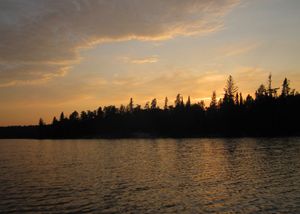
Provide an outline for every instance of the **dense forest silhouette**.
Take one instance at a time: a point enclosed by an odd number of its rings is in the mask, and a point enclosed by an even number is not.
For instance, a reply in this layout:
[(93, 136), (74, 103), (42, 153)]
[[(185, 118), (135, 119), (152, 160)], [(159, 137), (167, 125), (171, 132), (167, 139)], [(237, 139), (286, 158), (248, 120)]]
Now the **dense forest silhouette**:
[(141, 105), (135, 105), (131, 97), (128, 106), (122, 105), (118, 108), (114, 105), (101, 107), (93, 111), (72, 112), (68, 117), (62, 112), (58, 118), (54, 117), (52, 124), (45, 124), (41, 118), (38, 125), (1, 127), (0, 132), (0, 138), (111, 138), (134, 137), (233, 137), (256, 136), (285, 136), (300, 135), (300, 94), (290, 87), (290, 81), (285, 78), (280, 88), (273, 88), (272, 83), (272, 76), (269, 74), (267, 87), (263, 84), (259, 86), (255, 93), (255, 97), (248, 95), (244, 98), (242, 94), (238, 92), (238, 89), (231, 75), (228, 78), (224, 90), (224, 95), (222, 99), (217, 100), (216, 92), (213, 92), (210, 104), (206, 107), (203, 101), (196, 103), (191, 103), (190, 97), (184, 102), (182, 95), (178, 93), (173, 104), (166, 96), (163, 108), (158, 107), (155, 97), (151, 102), (147, 102), (143, 108)]

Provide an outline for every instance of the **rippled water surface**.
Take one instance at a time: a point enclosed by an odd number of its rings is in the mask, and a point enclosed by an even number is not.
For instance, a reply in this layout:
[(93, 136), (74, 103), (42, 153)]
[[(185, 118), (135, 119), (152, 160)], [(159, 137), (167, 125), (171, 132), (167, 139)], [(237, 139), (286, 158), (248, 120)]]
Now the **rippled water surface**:
[(0, 213), (7, 213), (11, 212), (68, 213), (215, 213), (300, 213), (300, 138), (289, 138), (285, 139), (197, 139), (177, 140), (169, 139), (147, 140), (16, 140), (0, 140)]

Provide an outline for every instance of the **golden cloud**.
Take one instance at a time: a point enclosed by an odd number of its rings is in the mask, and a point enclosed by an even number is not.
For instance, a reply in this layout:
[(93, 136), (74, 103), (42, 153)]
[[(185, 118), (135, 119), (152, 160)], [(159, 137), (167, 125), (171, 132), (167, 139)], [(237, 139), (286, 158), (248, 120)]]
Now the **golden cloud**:
[(158, 56), (151, 56), (147, 57), (142, 57), (136, 58), (124, 57), (122, 58), (125, 63), (137, 64), (141, 64), (154, 63), (158, 62), (159, 60)]
[(219, 52), (224, 56), (228, 57), (231, 56), (236, 56), (244, 54), (249, 52), (259, 47), (259, 43), (255, 42), (245, 42), (241, 43), (231, 44), (225, 46), (221, 48)]
[[(162, 40), (181, 35), (205, 34), (222, 28), (223, 22), (222, 18), (231, 8), (237, 4), (239, 0), (163, 0), (109, 0), (88, 0), (84, 1), (78, 0), (66, 1), (40, 0), (1, 0), (0, 5), (0, 38), (1, 42), (0, 55), (0, 67), (7, 67), (1, 70), (0, 81), (1, 86), (9, 86), (29, 80), (33, 81), (58, 76), (55, 74), (79, 61), (81, 48), (90, 48), (97, 44), (109, 41), (124, 41), (132, 39), (145, 40)], [(155, 62), (155, 58), (150, 59), (137, 59), (132, 62), (138, 64)], [(14, 72), (6, 68), (15, 66)]]

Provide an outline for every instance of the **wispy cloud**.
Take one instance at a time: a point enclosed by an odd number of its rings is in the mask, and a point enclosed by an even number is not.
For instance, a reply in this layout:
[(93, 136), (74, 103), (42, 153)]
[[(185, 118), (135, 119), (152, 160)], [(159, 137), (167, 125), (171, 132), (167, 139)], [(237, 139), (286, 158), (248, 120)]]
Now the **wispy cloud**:
[[(183, 1), (179, 0), (141, 0), (137, 1), (131, 0), (101, 0), (97, 1), (89, 0), (84, 1), (78, 0), (69, 1), (37, 0), (1, 0), (0, 5), (0, 39), (1, 43), (0, 54), (0, 66), (6, 66), (17, 65), (14, 72), (10, 72), (10, 69), (1, 69), (0, 84), (10, 86), (10, 82), (14, 81), (18, 84), (27, 79), (35, 80), (44, 79), (46, 74), (49, 78), (66, 66), (71, 66), (80, 59), (80, 49), (85, 48), (90, 48), (100, 43), (108, 41), (124, 41), (133, 39), (142, 40), (162, 40), (172, 38), (179, 35), (199, 35), (219, 30), (223, 25), (223, 16), (240, 1), (236, 0), (187, 0)], [(136, 59), (133, 63), (146, 63), (155, 62), (156, 58)], [(3, 72), (5, 77), (2, 77)]]
[[(34, 85), (43, 84), (48, 81), (56, 77), (64, 77), (71, 68), (71, 66), (55, 65), (43, 65), (37, 64), (15, 63), (13, 64), (0, 64), (1, 69), (0, 74), (0, 88), (7, 87), (15, 86)], [(16, 78), (12, 78), (12, 76), (15, 77)]]
[(232, 56), (236, 56), (240, 55), (245, 54), (253, 50), (254, 50), (260, 46), (261, 45), (257, 42), (241, 42), (243, 43), (230, 44), (222, 47), (219, 51), (221, 55), (228, 57)]
[(159, 60), (158, 56), (151, 56), (147, 57), (141, 57), (137, 58), (123, 57), (122, 60), (126, 63), (136, 64), (140, 64), (155, 63), (159, 61)]
[(242, 77), (247, 81), (250, 81), (254, 79), (260, 79), (260, 81), (262, 77), (267, 77), (270, 72), (267, 70), (260, 67), (239, 67), (235, 69), (235, 75)]
[(110, 95), (103, 95), (102, 100), (107, 100), (108, 103), (113, 102), (126, 104), (129, 97), (133, 97), (136, 102), (142, 104), (154, 98), (158, 99), (159, 104), (163, 104), (164, 97), (168, 95), (171, 104), (173, 104), (173, 100), (179, 92), (185, 97), (185, 100), (189, 94), (193, 102), (200, 101), (196, 98), (209, 97), (214, 89), (221, 95), (227, 76), (219, 71), (201, 71), (193, 69), (189, 67), (179, 67), (169, 68), (165, 67), (161, 70), (158, 70), (141, 77), (133, 74), (134, 73), (125, 74), (115, 77), (110, 81)]

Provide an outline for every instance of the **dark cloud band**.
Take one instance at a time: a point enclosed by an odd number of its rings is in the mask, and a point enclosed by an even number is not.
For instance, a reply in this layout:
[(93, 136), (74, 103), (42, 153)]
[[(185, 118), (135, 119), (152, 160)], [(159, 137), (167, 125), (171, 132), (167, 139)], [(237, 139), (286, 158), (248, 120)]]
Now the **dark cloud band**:
[(186, 35), (206, 33), (217, 30), (222, 24), (222, 18), (230, 8), (236, 4), (238, 0), (163, 0), (89, 0), (83, 1), (79, 0), (65, 1), (41, 0), (1, 0), (0, 5), (0, 69), (0, 86), (10, 86), (24, 81), (29, 82), (36, 82), (40, 79), (55, 77), (57, 73), (63, 74), (67, 67), (79, 60), (79, 52), (81, 48), (88, 48), (105, 41), (137, 39), (144, 40), (161, 40), (171, 38), (178, 35)]

